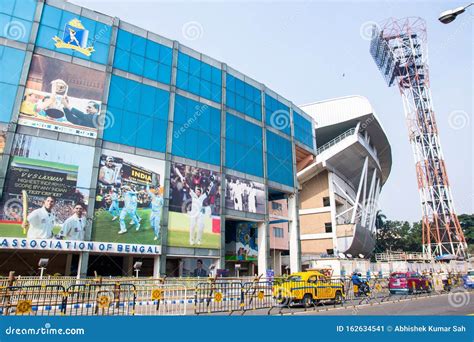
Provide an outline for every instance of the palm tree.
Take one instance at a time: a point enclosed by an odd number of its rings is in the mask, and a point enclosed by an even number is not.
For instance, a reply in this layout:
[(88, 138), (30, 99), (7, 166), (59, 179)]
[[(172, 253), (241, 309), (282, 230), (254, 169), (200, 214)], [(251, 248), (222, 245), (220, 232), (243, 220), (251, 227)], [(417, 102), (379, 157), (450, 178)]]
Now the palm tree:
[(386, 221), (387, 218), (385, 214), (383, 214), (381, 210), (378, 210), (376, 214), (375, 225), (376, 229), (380, 229), (385, 225)]

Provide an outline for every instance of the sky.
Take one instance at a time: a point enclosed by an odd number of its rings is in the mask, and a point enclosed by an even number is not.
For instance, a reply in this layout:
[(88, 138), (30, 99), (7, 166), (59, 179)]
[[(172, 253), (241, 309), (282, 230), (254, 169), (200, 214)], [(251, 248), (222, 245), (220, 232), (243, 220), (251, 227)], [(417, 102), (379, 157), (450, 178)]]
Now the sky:
[(473, 31), (474, 5), (450, 24), (444, 25), (437, 20), (439, 13), (469, 3), (454, 1), (233, 1), (193, 1), (71, 0), (76, 4), (113, 16), (186, 45), (232, 67), (262, 83), (297, 105), (350, 95), (362, 95), (369, 99), (385, 130), (392, 148), (392, 168), (390, 176), (381, 192), (380, 207), (388, 219), (415, 221), (422, 219), (412, 151), (408, 141), (401, 96), (396, 87), (388, 88), (369, 54), (368, 28), (374, 22), (379, 23), (390, 17), (401, 18), (411, 16), (423, 17), (427, 23), (431, 91), (442, 146), (457, 213), (473, 213), (473, 110)]

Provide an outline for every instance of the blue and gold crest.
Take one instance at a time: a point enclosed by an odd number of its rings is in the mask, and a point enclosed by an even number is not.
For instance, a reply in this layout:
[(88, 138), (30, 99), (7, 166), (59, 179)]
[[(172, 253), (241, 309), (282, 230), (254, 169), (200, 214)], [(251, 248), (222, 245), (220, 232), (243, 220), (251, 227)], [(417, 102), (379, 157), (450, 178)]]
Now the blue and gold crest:
[(56, 48), (63, 48), (72, 49), (81, 53), (89, 57), (94, 50), (92, 46), (87, 47), (87, 44), (89, 31), (85, 29), (80, 20), (76, 18), (67, 23), (65, 26), (63, 37), (62, 39), (56, 36), (52, 38), (54, 39)]

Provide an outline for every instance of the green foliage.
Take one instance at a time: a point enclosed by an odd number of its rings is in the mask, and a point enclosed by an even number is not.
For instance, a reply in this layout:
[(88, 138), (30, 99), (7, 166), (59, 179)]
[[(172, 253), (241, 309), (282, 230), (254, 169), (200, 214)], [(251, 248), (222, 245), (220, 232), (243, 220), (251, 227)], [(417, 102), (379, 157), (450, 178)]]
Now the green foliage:
[[(385, 215), (378, 211), (376, 219), (377, 239), (374, 253), (380, 253), (388, 251), (399, 251), (422, 252), (422, 221), (411, 224), (406, 221), (397, 221), (387, 220)], [(474, 215), (463, 214), (458, 216), (459, 221), (464, 233), (467, 243), (469, 247), (470, 253), (474, 253)]]

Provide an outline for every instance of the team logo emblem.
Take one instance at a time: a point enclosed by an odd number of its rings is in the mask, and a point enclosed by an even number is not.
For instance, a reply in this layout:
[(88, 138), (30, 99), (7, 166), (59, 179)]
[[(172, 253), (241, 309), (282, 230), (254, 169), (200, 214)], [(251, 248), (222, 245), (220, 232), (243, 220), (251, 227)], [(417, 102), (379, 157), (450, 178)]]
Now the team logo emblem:
[(57, 48), (61, 48), (72, 49), (81, 53), (87, 56), (92, 55), (90, 54), (96, 50), (91, 46), (87, 47), (87, 43), (88, 39), (89, 31), (85, 29), (80, 20), (76, 18), (68, 22), (65, 26), (63, 37), (62, 39), (57, 36), (53, 37), (53, 39)]

